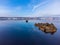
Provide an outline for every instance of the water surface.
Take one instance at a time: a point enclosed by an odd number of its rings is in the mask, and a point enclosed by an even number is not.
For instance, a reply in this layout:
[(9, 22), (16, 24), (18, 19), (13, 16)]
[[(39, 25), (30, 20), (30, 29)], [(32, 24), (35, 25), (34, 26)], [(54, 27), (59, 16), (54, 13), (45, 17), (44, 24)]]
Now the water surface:
[[(26, 24), (25, 20), (21, 21), (0, 21), (0, 45), (58, 45), (59, 44), (60, 45), (60, 21), (45, 21), (35, 20), (31, 20), (27, 23)], [(39, 28), (34, 25), (36, 23), (40, 23), (41, 22), (45, 22), (54, 23), (54, 24), (57, 28), (57, 32), (56, 32), (52, 35), (48, 33), (49, 34), (42, 32), (42, 31), (38, 29)]]

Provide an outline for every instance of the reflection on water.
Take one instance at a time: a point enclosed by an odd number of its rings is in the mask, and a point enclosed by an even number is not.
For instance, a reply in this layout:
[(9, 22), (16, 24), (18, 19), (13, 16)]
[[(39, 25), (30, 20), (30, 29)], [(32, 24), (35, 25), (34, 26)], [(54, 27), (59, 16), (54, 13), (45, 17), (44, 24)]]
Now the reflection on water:
[[(54, 33), (54, 35), (46, 34), (38, 29), (39, 28), (34, 25), (35, 23), (46, 22), (46, 21), (41, 21), (37, 20), (33, 21), (35, 20), (31, 20), (27, 23), (26, 23), (25, 19), (24, 21), (0, 21), (0, 45), (60, 45), (60, 23), (52, 22), (57, 28), (57, 32)], [(50, 23), (51, 22), (47, 21), (48, 22)]]

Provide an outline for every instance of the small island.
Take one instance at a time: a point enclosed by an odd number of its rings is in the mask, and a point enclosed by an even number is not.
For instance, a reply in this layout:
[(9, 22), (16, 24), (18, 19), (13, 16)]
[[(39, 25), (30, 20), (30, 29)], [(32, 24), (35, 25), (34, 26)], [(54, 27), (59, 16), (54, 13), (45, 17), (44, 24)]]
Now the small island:
[(46, 33), (51, 33), (52, 34), (56, 32), (57, 30), (57, 29), (53, 23), (49, 24), (50, 23), (35, 23), (35, 26), (39, 27), (39, 31), (40, 30)]

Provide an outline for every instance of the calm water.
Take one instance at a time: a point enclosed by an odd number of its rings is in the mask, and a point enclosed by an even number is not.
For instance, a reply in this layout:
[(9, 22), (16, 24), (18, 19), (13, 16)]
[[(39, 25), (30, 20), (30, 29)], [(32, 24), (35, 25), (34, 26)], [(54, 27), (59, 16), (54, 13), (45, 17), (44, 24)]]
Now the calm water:
[[(0, 45), (60, 45), (60, 21), (41, 21), (37, 20), (39, 21), (35, 20), (30, 21), (32, 20), (30, 20), (27, 24), (25, 21), (0, 21)], [(50, 22), (54, 23), (57, 28), (57, 32), (56, 32), (52, 35), (48, 33), (48, 34), (45, 33), (38, 29), (39, 28), (34, 25), (34, 24), (39, 22), (47, 22), (52, 23)]]

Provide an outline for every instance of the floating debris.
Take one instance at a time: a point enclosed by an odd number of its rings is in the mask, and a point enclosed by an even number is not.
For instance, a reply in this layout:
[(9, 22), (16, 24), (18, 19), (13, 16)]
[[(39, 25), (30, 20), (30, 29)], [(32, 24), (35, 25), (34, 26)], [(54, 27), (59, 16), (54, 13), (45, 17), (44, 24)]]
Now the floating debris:
[(28, 20), (25, 21), (28, 22)]
[(57, 30), (57, 29), (53, 23), (49, 24), (50, 23), (35, 23), (35, 26), (39, 27), (39, 30), (44, 31), (42, 32), (54, 34)]

